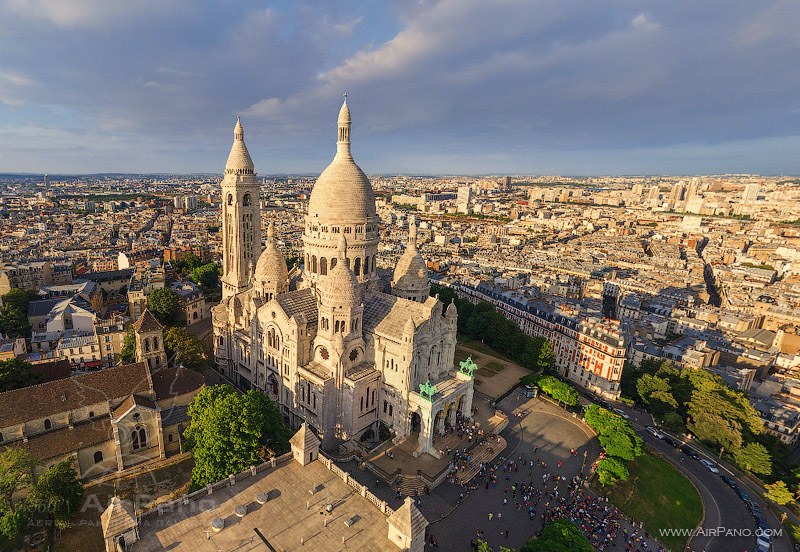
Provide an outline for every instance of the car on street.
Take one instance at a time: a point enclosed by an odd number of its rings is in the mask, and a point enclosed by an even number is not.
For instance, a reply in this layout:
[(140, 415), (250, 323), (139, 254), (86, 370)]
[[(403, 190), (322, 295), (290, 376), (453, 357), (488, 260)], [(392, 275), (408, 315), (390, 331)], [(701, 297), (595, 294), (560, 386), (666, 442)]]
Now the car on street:
[(740, 487), (739, 487), (735, 489), (736, 494), (738, 495), (740, 499), (748, 503), (751, 499), (749, 495), (745, 490)]
[(697, 460), (701, 459), (700, 458), (699, 454), (691, 447), (685, 444), (680, 447), (681, 451), (691, 458)]
[(721, 478), (725, 484), (732, 488), (734, 490), (738, 488), (736, 481), (732, 478), (722, 474)]
[(758, 531), (755, 552), (769, 552), (771, 549), (772, 540), (769, 532)]
[(655, 437), (659, 439), (663, 439), (664, 435), (661, 431), (654, 427), (650, 426), (649, 426), (645, 429)]
[(671, 446), (675, 448), (677, 448), (680, 446), (680, 442), (676, 440), (669, 436), (665, 436), (663, 440), (663, 441)]
[(763, 514), (762, 510), (758, 504), (754, 501), (751, 501), (747, 503), (747, 504), (751, 514), (755, 518), (762, 515)]
[(699, 462), (711, 472), (717, 474), (719, 473), (719, 468), (712, 462), (706, 459), (701, 459)]
[(614, 408), (613, 411), (625, 419), (629, 419), (629, 415), (619, 408)]

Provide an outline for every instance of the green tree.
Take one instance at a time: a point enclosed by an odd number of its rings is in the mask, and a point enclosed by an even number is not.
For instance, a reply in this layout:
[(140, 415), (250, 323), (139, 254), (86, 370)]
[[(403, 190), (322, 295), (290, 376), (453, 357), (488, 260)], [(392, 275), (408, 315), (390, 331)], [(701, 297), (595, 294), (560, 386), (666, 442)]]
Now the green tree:
[(40, 375), (34, 372), (30, 363), (19, 358), (20, 357), (0, 361), (0, 392), (8, 391), (40, 383), (42, 379)]
[(14, 309), (23, 313), (27, 314), (27, 309), (29, 302), (37, 300), (39, 296), (35, 291), (26, 290), (19, 288), (12, 288), (9, 292), (2, 296), (2, 301), (4, 305), (9, 305)]
[(601, 484), (605, 485), (612, 484), (620, 480), (625, 480), (628, 478), (629, 474), (628, 470), (623, 462), (616, 458), (611, 456), (608, 456), (599, 462), (597, 468), (598, 477)]
[(121, 350), (120, 357), (123, 362), (130, 363), (134, 362), (136, 358), (136, 342), (134, 329), (131, 327), (126, 332)]
[(63, 529), (69, 526), (72, 518), (79, 508), (83, 497), (83, 489), (72, 463), (65, 461), (52, 466), (41, 476), (36, 481), (26, 501), (32, 511), (44, 514), (49, 522), (54, 523), (56, 527)]
[(203, 289), (204, 293), (209, 292), (218, 288), (220, 284), (219, 269), (218, 265), (215, 263), (208, 263), (193, 269), (191, 273), (191, 279)]
[(569, 406), (574, 406), (578, 404), (578, 394), (575, 388), (571, 385), (553, 376), (547, 375), (538, 377), (535, 382), (543, 392), (555, 399)]
[(734, 449), (732, 455), (736, 464), (746, 471), (758, 474), (769, 475), (772, 473), (772, 461), (768, 451), (764, 446), (759, 443), (750, 443), (739, 449)]
[(10, 305), (4, 304), (0, 306), (0, 333), (12, 338), (23, 337), (29, 337), (31, 332), (31, 328), (27, 318), (26, 314), (15, 309)]
[(671, 386), (666, 378), (645, 373), (636, 382), (637, 393), (649, 410), (655, 414), (663, 415), (668, 412), (672, 412), (678, 406), (674, 397), (671, 392)]
[(174, 324), (177, 320), (178, 313), (180, 308), (179, 296), (171, 288), (161, 288), (152, 291), (148, 296), (148, 308), (152, 313), (163, 325), (168, 326)]
[(284, 424), (278, 408), (262, 393), (252, 390), (240, 396), (230, 385), (217, 385), (204, 388), (193, 400), (189, 407), (191, 422), (185, 433), (187, 449), (192, 451), (195, 464), (192, 473), (192, 488), (196, 489), (242, 471), (261, 462), (268, 448), (278, 454), (288, 451), (289, 430)]
[(0, 536), (10, 540), (14, 540), (25, 523), (28, 517), (28, 510), (20, 505), (19, 500), (15, 501), (14, 495), (22, 489), (31, 484), (34, 469), (37, 463), (26, 450), (16, 447), (9, 447), (0, 453)]
[(536, 363), (538, 369), (541, 369), (546, 371), (552, 369), (555, 363), (555, 355), (550, 340), (545, 340), (541, 345)]
[(586, 410), (584, 415), (586, 422), (598, 434), (598, 440), (609, 456), (614, 456), (626, 460), (632, 460), (643, 453), (642, 440), (636, 433), (629, 421), (614, 413), (593, 403)]
[(780, 480), (774, 483), (765, 485), (765, 491), (764, 496), (770, 500), (782, 506), (785, 505), (794, 500), (793, 494), (789, 489), (784, 481)]
[(164, 333), (164, 343), (165, 349), (169, 357), (175, 356), (175, 363), (181, 363), (188, 368), (195, 370), (201, 371), (206, 368), (206, 359), (202, 344), (198, 338), (182, 327), (170, 327)]
[(550, 522), (545, 526), (539, 538), (529, 540), (520, 550), (520, 552), (593, 552), (593, 548), (586, 538), (581, 532), (576, 525), (564, 519), (558, 519)]

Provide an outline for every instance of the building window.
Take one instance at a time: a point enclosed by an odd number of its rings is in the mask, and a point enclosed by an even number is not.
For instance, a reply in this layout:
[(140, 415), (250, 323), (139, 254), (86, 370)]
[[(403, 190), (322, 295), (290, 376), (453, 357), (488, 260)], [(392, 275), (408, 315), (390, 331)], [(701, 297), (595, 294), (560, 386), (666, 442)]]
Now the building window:
[(133, 450), (136, 450), (147, 447), (147, 439), (146, 428), (138, 426), (132, 431), (132, 438)]
[(50, 419), (45, 419), (44, 422), (44, 428), (45, 430), (49, 430), (52, 428), (52, 424)]
[(173, 434), (169, 434), (168, 437), (168, 442), (171, 443), (172, 443), (174, 439), (174, 435)]
[(243, 206), (250, 206), (251, 204), (251, 196), (249, 193), (245, 193), (243, 197)]
[(0, 431), (0, 442), (3, 442), (4, 438), (3, 439), (3, 435)]
[(361, 267), (361, 258), (357, 257), (354, 262), (354, 273), (357, 277), (358, 276), (360, 275)]
[(97, 463), (101, 462), (103, 460), (103, 456), (102, 451), (96, 451), (94, 454), (94, 462)]
[(327, 260), (325, 257), (321, 257), (320, 260), (320, 275), (326, 275), (327, 273)]

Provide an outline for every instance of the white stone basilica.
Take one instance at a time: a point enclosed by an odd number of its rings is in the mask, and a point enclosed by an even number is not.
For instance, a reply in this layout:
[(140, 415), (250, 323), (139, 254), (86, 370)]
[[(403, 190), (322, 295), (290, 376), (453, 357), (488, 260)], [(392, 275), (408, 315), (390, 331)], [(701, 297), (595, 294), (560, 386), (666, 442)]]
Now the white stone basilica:
[(303, 269), (288, 270), (275, 241), (273, 224), (269, 226), (265, 248), (261, 252), (259, 190), (253, 163), (245, 144), (243, 127), (238, 120), (222, 183), (223, 255), (222, 302), (212, 310), (216, 368), (242, 389), (260, 389), (277, 402), (290, 425), (296, 429), (305, 420), (315, 431), (328, 451), (349, 440), (364, 440), (379, 435), (380, 423), (390, 429), (396, 443), (419, 432), (417, 452), (440, 456), (432, 445), (434, 431), (443, 432), (446, 424), (454, 425), (457, 416), (471, 417), (473, 390), (472, 375), (454, 369), (457, 310), (430, 296), (425, 263), (416, 248), (416, 226), (410, 225), (408, 246), (395, 268), (391, 294), (379, 292), (375, 261), (380, 231), (373, 190), (367, 177), (354, 161), (350, 149), (351, 114), (345, 100), (339, 113), (337, 151), (332, 163), (321, 173), (312, 191), (305, 220)]

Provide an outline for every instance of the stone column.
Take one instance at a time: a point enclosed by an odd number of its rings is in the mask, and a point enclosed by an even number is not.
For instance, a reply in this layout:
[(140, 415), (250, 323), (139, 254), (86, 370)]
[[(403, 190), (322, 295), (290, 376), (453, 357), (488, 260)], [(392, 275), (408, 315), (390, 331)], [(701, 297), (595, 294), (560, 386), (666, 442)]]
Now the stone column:
[(442, 414), (439, 416), (437, 412), (438, 420), (436, 424), (436, 430), (440, 436), (444, 434), (445, 424), (445, 418), (444, 411), (438, 411)]
[(420, 429), (418, 443), (418, 452), (423, 453), (429, 452), (432, 448), (432, 443), (433, 421), (430, 417), (431, 416), (431, 412), (420, 412)]
[(452, 427), (450, 428), (455, 428), (456, 422), (456, 406), (453, 402), (448, 413), (447, 418), (447, 423)]

